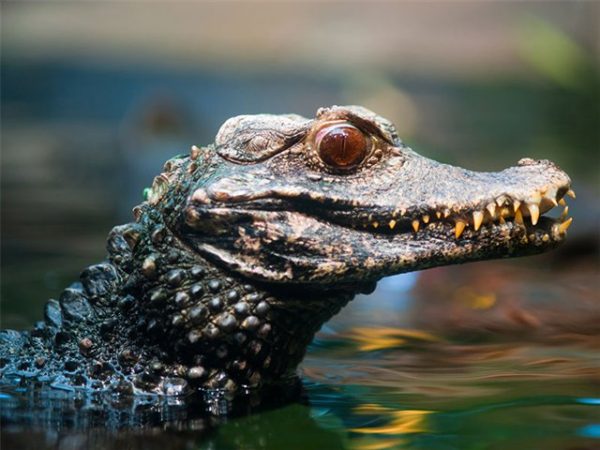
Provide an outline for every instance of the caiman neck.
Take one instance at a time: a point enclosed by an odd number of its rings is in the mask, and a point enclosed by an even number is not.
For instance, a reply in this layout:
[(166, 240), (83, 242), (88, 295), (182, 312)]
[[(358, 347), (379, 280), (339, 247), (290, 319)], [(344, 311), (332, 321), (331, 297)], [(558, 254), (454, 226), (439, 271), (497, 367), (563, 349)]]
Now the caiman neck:
[(137, 391), (174, 395), (184, 394), (191, 388), (223, 389), (231, 391), (289, 379), (304, 356), (307, 346), (324, 322), (339, 311), (354, 295), (350, 289), (329, 291), (254, 282), (208, 261), (192, 251), (165, 226), (158, 212), (148, 207), (135, 222), (115, 227), (108, 236), (108, 261), (89, 267), (82, 272), (80, 280), (63, 291), (58, 301), (50, 300), (46, 305), (44, 322), (28, 333), (0, 332), (0, 378), (31, 377), (53, 381), (53, 385), (68, 388), (111, 389), (125, 394)]
[(193, 386), (233, 390), (239, 387), (255, 386), (292, 375), (305, 354), (306, 348), (323, 323), (340, 310), (355, 295), (348, 291), (310, 291), (292, 286), (276, 286), (252, 281), (211, 263), (192, 251), (170, 231), (155, 211), (149, 208), (142, 212), (137, 222), (117, 227), (110, 234), (108, 243), (109, 257), (123, 279), (120, 306), (126, 326), (121, 327), (114, 339), (121, 341), (119, 359), (124, 371), (141, 372), (134, 380), (138, 388), (154, 391), (165, 377), (181, 377)]

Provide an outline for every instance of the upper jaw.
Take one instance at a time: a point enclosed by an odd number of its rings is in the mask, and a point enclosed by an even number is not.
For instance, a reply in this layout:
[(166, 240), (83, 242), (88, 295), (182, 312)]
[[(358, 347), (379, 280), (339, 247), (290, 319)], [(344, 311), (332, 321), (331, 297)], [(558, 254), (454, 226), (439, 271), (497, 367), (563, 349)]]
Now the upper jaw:
[(407, 207), (382, 208), (378, 207), (364, 209), (350, 214), (346, 211), (329, 211), (332, 221), (361, 230), (392, 234), (411, 232), (418, 234), (435, 225), (451, 225), (457, 240), (464, 231), (479, 231), (482, 227), (505, 224), (507, 222), (513, 222), (518, 225), (532, 227), (537, 226), (543, 215), (557, 208), (563, 208), (557, 220), (550, 219), (559, 226), (566, 222), (565, 231), (571, 220), (568, 216), (569, 207), (566, 202), (567, 197), (575, 198), (575, 193), (567, 183), (559, 185), (551, 185), (533, 190), (523, 196), (516, 192), (491, 195), (483, 201), (467, 203), (443, 204), (423, 204)]
[[(290, 202), (287, 207), (296, 208), (302, 212), (342, 226), (368, 232), (394, 234), (410, 232), (415, 233), (417, 238), (434, 225), (443, 225), (450, 228), (457, 240), (463, 232), (478, 231), (482, 228), (512, 222), (519, 226), (536, 227), (541, 216), (560, 206), (565, 208), (556, 223), (559, 227), (565, 222), (557, 236), (563, 236), (570, 222), (565, 196), (574, 196), (568, 175), (551, 162), (522, 159), (517, 166), (495, 173), (474, 172), (436, 162), (415, 154), (413, 158), (406, 160), (402, 168), (409, 176), (396, 178), (398, 183), (385, 186), (374, 185), (372, 193), (358, 187), (355, 192), (343, 187), (336, 192), (336, 184), (325, 193), (306, 185), (292, 189), (269, 186), (269, 199)], [(260, 192), (253, 192), (256, 197), (261, 198)], [(420, 178), (409, 175), (414, 173), (419, 174)], [(257, 201), (256, 208), (263, 207)]]
[[(361, 186), (358, 179), (354, 187), (334, 182), (325, 188), (299, 177), (295, 179), (283, 179), (279, 177), (269, 177), (267, 173), (252, 173), (224, 178), (206, 189), (198, 189), (190, 195), (191, 206), (206, 211), (215, 208), (242, 210), (278, 209), (293, 210), (336, 224), (362, 231), (393, 234), (408, 232), (421, 233), (434, 224), (451, 226), (457, 239), (466, 231), (478, 231), (483, 227), (503, 224), (508, 221), (520, 225), (536, 226), (541, 216), (559, 206), (566, 207), (556, 225), (568, 222), (565, 195), (574, 196), (569, 176), (549, 160), (521, 159), (516, 166), (497, 172), (476, 172), (439, 163), (408, 150), (409, 157), (404, 160), (400, 168), (390, 165), (390, 170), (387, 177), (388, 184), (378, 184), (376, 180), (368, 186)], [(389, 183), (389, 179), (396, 179), (397, 183)]]

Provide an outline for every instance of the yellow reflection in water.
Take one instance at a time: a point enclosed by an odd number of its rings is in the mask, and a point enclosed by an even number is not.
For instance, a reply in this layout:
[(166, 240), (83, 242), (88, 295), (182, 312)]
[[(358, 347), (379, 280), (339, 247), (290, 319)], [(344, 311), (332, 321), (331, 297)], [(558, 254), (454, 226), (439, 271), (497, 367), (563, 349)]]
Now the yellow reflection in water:
[(495, 305), (497, 300), (494, 292), (481, 293), (475, 291), (469, 287), (463, 287), (456, 290), (453, 295), (453, 299), (457, 302), (462, 303), (469, 308), (477, 310), (485, 310), (489, 309)]
[(351, 448), (358, 450), (373, 450), (396, 449), (400, 448), (409, 442), (405, 439), (400, 438), (388, 439), (377, 439), (367, 438), (353, 441)]
[[(419, 409), (408, 409), (401, 411), (393, 411), (389, 410), (388, 414), (391, 418), (390, 422), (378, 427), (356, 428), (351, 429), (354, 433), (371, 434), (395, 434), (422, 433), (430, 430), (427, 424), (427, 417), (435, 411), (427, 411)], [(367, 411), (359, 407), (354, 410), (360, 414), (369, 414), (372, 412), (379, 412), (379, 410)], [(385, 410), (386, 408), (381, 407)]]
[(384, 413), (390, 411), (390, 408), (385, 407), (381, 405), (373, 403), (366, 403), (358, 406), (353, 409), (354, 412), (358, 414), (371, 414)]
[(434, 335), (423, 331), (397, 328), (379, 328), (357, 327), (350, 330), (348, 338), (359, 343), (359, 350), (364, 351), (372, 351), (384, 349), (388, 349), (402, 346), (412, 341), (418, 341), (437, 342), (441, 340)]

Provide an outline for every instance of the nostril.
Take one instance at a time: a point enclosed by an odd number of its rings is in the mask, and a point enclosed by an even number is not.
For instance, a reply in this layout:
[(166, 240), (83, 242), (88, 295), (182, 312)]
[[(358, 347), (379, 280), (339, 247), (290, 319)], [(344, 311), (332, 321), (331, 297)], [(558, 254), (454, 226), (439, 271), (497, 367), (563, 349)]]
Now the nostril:
[(523, 158), (518, 161), (518, 166), (525, 166), (534, 165), (538, 164), (538, 161), (535, 160), (527, 157), (528, 158)]
[(546, 166), (550, 167), (557, 168), (557, 165), (553, 162), (547, 159), (535, 160), (531, 158), (525, 157), (527, 158), (523, 158), (518, 161), (518, 166), (530, 166), (534, 165), (539, 166)]

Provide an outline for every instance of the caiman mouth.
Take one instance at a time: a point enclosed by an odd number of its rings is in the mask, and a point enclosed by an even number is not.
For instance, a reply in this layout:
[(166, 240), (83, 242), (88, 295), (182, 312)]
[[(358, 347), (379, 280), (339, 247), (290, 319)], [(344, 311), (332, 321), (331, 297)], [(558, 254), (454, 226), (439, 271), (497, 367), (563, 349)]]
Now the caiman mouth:
[[(213, 211), (221, 210), (223, 215), (238, 218), (256, 216), (257, 213), (269, 214), (279, 211), (285, 211), (290, 214), (302, 214), (324, 222), (350, 230), (377, 235), (407, 235), (415, 240), (428, 239), (432, 237), (456, 241), (463, 239), (475, 240), (480, 233), (501, 235), (507, 231), (521, 229), (530, 240), (539, 240), (543, 243), (556, 243), (563, 239), (572, 222), (566, 201), (567, 197), (575, 198), (575, 194), (568, 184), (559, 187), (553, 186), (541, 191), (535, 191), (526, 197), (515, 198), (505, 193), (469, 208), (448, 206), (403, 209), (399, 208), (388, 209), (375, 206), (364, 206), (331, 200), (324, 196), (314, 193), (289, 197), (283, 196), (264, 198), (216, 207)], [(558, 210), (561, 212), (555, 217), (545, 216)]]
[[(187, 235), (187, 239), (202, 253), (214, 257), (244, 273), (268, 281), (287, 281), (294, 280), (329, 283), (333, 280), (368, 280), (395, 273), (467, 261), (540, 253), (561, 243), (572, 221), (568, 216), (566, 197), (576, 198), (568, 183), (558, 186), (553, 184), (517, 199), (505, 193), (470, 208), (459, 209), (450, 207), (401, 209), (364, 206), (336, 201), (326, 196), (307, 192), (290, 195), (267, 195), (232, 203), (217, 203), (207, 198), (204, 191), (196, 191), (186, 217), (186, 222), (195, 232)], [(555, 218), (548, 215), (562, 208)], [(300, 278), (299, 273), (307, 274), (306, 279)]]
[[(415, 208), (411, 209), (373, 210), (356, 208), (351, 210), (333, 210), (329, 209), (325, 212), (327, 220), (345, 227), (372, 233), (388, 234), (413, 234), (415, 239), (427, 238), (429, 234), (447, 235), (448, 239), (466, 237), (472, 238), (485, 229), (500, 232), (504, 229), (519, 227), (531, 232), (543, 232), (541, 239), (546, 242), (562, 239), (572, 222), (572, 218), (568, 216), (569, 208), (566, 202), (566, 197), (575, 198), (575, 193), (568, 185), (541, 192), (537, 192), (527, 198), (516, 199), (504, 194), (469, 209), (457, 209), (450, 207), (445, 207), (419, 209)], [(544, 216), (553, 212), (562, 207), (559, 217)]]
[[(267, 177), (265, 182), (257, 182), (255, 174), (238, 174), (218, 180), (207, 188), (197, 188), (189, 196), (184, 219), (187, 226), (182, 237), (200, 253), (224, 264), (241, 273), (264, 281), (326, 284), (375, 280), (388, 275), (442, 265), (539, 253), (554, 247), (562, 242), (572, 221), (568, 216), (566, 197), (575, 197), (569, 177), (550, 162), (524, 159), (518, 166), (494, 173), (479, 173), (437, 164), (415, 157), (411, 162), (405, 161), (403, 169), (412, 164), (416, 172), (446, 177), (433, 184), (417, 180), (411, 185), (409, 180), (399, 188), (395, 185), (369, 185), (363, 181), (364, 190), (348, 188), (335, 182), (326, 185)], [(246, 181), (253, 179), (255, 189), (246, 189)], [(556, 207), (558, 217), (550, 217)]]

